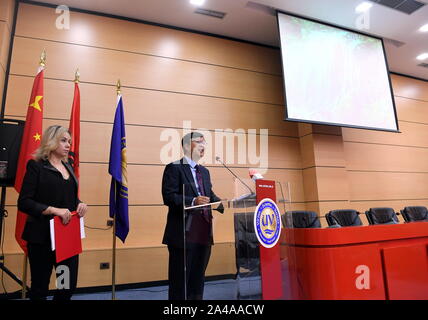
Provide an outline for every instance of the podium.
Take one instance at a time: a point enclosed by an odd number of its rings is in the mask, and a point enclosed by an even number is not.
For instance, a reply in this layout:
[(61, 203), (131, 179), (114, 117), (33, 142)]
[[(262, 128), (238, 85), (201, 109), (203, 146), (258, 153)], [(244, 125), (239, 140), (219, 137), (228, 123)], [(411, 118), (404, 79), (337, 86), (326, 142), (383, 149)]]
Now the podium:
[(338, 228), (315, 228), (289, 229), (281, 235), (281, 265), (284, 279), (283, 283), (284, 299), (349, 300), (428, 300), (428, 222), (413, 222), (401, 224), (358, 226)]
[[(215, 268), (220, 269), (227, 266), (231, 280), (227, 282), (229, 287), (233, 288), (233, 299), (258, 299), (273, 300), (282, 298), (282, 289), (280, 257), (280, 246), (279, 242), (271, 248), (265, 248), (259, 242), (255, 233), (254, 220), (254, 213), (261, 199), (269, 198), (276, 202), (281, 211), (285, 211), (291, 200), (289, 187), (289, 183), (283, 183), (267, 180), (236, 179), (232, 181), (215, 181), (213, 190), (221, 197), (225, 193), (228, 198), (221, 201), (225, 209), (225, 214), (220, 214), (213, 211), (214, 247), (222, 253), (213, 250), (206, 276), (210, 276), (208, 271)], [(188, 206), (183, 208), (183, 225), (188, 227), (192, 216), (191, 210), (200, 209), (204, 206)], [(233, 190), (220, 190), (215, 187), (219, 184), (232, 186)], [(220, 204), (216, 202), (206, 205), (215, 209)], [(281, 219), (277, 220), (278, 225), (281, 231)], [(190, 189), (183, 186), (183, 190)]]

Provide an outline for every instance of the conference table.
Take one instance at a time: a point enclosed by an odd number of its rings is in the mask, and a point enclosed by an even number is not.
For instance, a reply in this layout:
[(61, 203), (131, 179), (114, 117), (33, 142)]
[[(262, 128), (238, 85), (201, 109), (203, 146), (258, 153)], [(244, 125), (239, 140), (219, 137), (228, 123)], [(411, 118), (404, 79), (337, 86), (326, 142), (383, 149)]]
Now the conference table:
[(401, 224), (360, 226), (336, 228), (283, 228), (280, 241), (280, 261), (282, 276), (282, 299), (374, 299), (378, 300), (415, 299), (428, 299), (428, 222), (413, 222)]

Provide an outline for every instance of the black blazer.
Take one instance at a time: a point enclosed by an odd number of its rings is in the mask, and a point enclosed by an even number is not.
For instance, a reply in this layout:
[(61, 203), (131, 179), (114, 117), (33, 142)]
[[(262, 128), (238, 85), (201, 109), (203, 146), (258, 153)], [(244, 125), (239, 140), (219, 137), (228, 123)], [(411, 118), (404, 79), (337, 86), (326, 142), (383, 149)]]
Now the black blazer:
[[(162, 193), (164, 204), (168, 206), (168, 213), (166, 226), (162, 243), (165, 244), (177, 247), (182, 248), (184, 243), (183, 226), (183, 184), (185, 185), (184, 200), (186, 206), (191, 206), (192, 200), (199, 195), (198, 194), (192, 173), (189, 164), (182, 158), (179, 163), (175, 162), (168, 164), (164, 170), (162, 184)], [(199, 166), (204, 184), (205, 195), (210, 198), (210, 202), (222, 200), (213, 193), (209, 171), (204, 166)]]
[[(61, 207), (63, 197), (62, 182), (63, 177), (59, 171), (51, 165), (49, 161), (45, 160), (36, 161), (32, 159), (28, 161), (26, 171), (18, 201), (18, 210), (28, 215), (22, 236), (23, 239), (31, 243), (46, 244), (50, 244), (50, 229), (49, 220), (53, 218), (53, 215), (44, 215), (41, 213), (50, 206), (57, 207)], [(70, 175), (75, 182), (77, 196), (78, 182), (71, 167), (68, 163), (63, 162)], [(80, 201), (76, 196), (75, 209)]]

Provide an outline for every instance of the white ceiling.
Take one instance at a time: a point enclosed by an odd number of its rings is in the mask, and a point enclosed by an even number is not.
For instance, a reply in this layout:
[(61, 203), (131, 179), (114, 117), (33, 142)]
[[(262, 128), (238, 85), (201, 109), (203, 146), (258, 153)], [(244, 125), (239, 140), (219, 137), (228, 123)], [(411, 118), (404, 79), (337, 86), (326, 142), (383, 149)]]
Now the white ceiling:
[[(279, 47), (279, 42), (276, 17), (270, 13), (269, 7), (349, 28), (354, 30), (358, 30), (356, 22), (360, 14), (355, 13), (355, 7), (364, 0), (250, 0), (254, 3), (261, 5), (268, 10), (258, 9), (247, 6), (248, 0), (206, 0), (202, 8), (226, 13), (224, 20), (193, 13), (196, 7), (190, 4), (188, 0), (62, 0), (37, 0), (41, 2), (56, 4), (64, 4), (70, 7), (99, 12), (142, 20), (235, 38), (272, 46)], [(428, 4), (410, 15), (374, 3), (369, 13), (368, 29), (360, 31), (387, 39), (385, 45), (389, 66), (391, 71), (408, 75), (428, 80), (428, 68), (417, 66), (421, 62), (415, 58), (420, 54), (428, 51), (428, 32), (423, 33), (417, 30), (423, 25), (428, 24)], [(428, 0), (417, 0), (427, 4)], [(400, 42), (405, 44), (397, 46)], [(428, 63), (427, 59), (423, 62)]]

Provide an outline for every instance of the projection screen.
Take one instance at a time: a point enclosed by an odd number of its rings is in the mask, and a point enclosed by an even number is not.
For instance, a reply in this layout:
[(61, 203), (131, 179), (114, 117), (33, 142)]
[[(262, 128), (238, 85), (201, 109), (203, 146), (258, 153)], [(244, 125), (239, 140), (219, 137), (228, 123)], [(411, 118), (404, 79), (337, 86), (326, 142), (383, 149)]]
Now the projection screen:
[(285, 120), (389, 131), (398, 131), (398, 125), (394, 100), (384, 48), (382, 39), (349, 30), (284, 13), (277, 13), (281, 50), (285, 96)]

